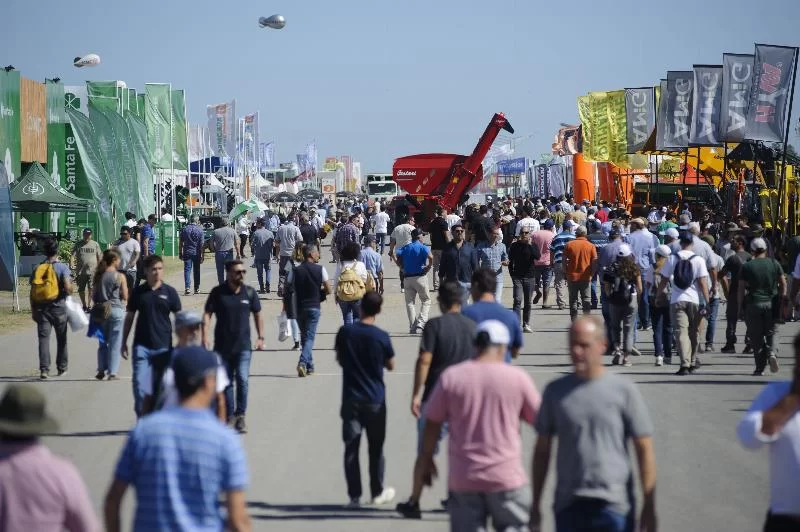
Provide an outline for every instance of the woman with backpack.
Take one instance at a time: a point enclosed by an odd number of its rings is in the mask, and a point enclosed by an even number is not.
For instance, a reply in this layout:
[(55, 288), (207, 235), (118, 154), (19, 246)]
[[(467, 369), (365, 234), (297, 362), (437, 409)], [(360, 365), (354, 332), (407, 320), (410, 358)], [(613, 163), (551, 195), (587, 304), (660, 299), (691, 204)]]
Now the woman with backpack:
[(97, 353), (97, 369), (96, 380), (103, 380), (107, 375), (109, 380), (115, 380), (119, 369), (121, 354), (122, 338), (125, 309), (128, 297), (128, 289), (125, 274), (119, 272), (120, 256), (116, 250), (106, 250), (94, 274), (94, 284), (92, 297), (93, 305), (90, 315), (92, 321), (98, 324), (102, 332), (102, 336)]
[[(287, 316), (289, 327), (294, 344), (292, 350), (300, 350), (300, 331), (297, 319), (297, 309), (296, 292), (291, 285), (284, 286), (283, 299), (283, 309)], [(302, 240), (296, 243), (291, 259), (286, 265), (287, 277), (289, 270), (292, 270), (304, 262), (303, 249), (305, 244)]]
[(655, 249), (656, 264), (651, 270), (652, 280), (649, 280), (650, 291), (648, 295), (650, 299), (650, 309), (656, 361), (655, 365), (671, 364), (673, 335), (669, 302), (669, 298), (660, 300), (656, 297), (658, 287), (664, 277), (661, 272), (672, 252), (668, 245), (662, 244)]
[(342, 313), (344, 325), (349, 325), (360, 319), (360, 302), (366, 292), (369, 274), (365, 264), (358, 260), (360, 253), (360, 245), (356, 242), (347, 242), (340, 251), (340, 261), (337, 266), (334, 278), (335, 280), (334, 292)]
[(603, 278), (603, 290), (610, 303), (610, 327), (613, 337), (611, 341), (614, 348), (613, 365), (620, 365), (620, 356), (622, 365), (627, 367), (632, 366), (630, 359), (634, 343), (635, 319), (638, 307), (638, 297), (642, 292), (642, 282), (640, 269), (636, 263), (630, 245), (622, 243), (619, 247), (616, 260), (606, 271)]

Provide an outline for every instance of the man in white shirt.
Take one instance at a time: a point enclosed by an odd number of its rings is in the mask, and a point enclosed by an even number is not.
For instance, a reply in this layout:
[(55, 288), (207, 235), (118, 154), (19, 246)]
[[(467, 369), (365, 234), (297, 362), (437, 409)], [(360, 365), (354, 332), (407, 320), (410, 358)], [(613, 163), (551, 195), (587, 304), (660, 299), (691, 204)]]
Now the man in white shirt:
[[(395, 251), (411, 243), (412, 239), (412, 232), (415, 228), (413, 218), (409, 217), (400, 224), (395, 227), (390, 237), (390, 241), (389, 256), (391, 260), (396, 262), (397, 258)], [(405, 277), (402, 267), (400, 267), (399, 277), (400, 277), (401, 292), (404, 293)]]
[(770, 498), (769, 509), (763, 530), (767, 532), (800, 531), (800, 491), (797, 484), (800, 472), (800, 417), (797, 413), (800, 409), (800, 333), (793, 340), (795, 363), (792, 381), (772, 381), (767, 384), (753, 401), (750, 407), (737, 426), (737, 433), (740, 443), (748, 449), (757, 450), (768, 444), (770, 467)]
[(389, 215), (383, 211), (379, 203), (376, 203), (376, 213), (371, 217), (371, 221), (378, 244), (379, 248), (379, 252), (382, 256), (384, 252), (385, 246), (385, 238), (388, 232)]
[(445, 209), (445, 215), (446, 213), (445, 219), (448, 225), (448, 230), (452, 232), (452, 229), (454, 225), (461, 222), (461, 218), (454, 212), (448, 213)]
[[(667, 284), (672, 280), (670, 302), (671, 320), (681, 361), (681, 366), (676, 375), (682, 376), (694, 372), (697, 368), (696, 359), (698, 350), (700, 321), (706, 315), (706, 309), (700, 307), (700, 294), (704, 301), (709, 301), (708, 271), (704, 260), (694, 253), (692, 234), (684, 230), (680, 236), (681, 251), (670, 257), (661, 269), (662, 280), (659, 285), (657, 295), (660, 300), (657, 305), (665, 304)], [(684, 272), (685, 266), (684, 260), (692, 267), (690, 271)]]
[(533, 208), (529, 205), (524, 206), (525, 218), (520, 219), (516, 226), (515, 235), (517, 237), (519, 237), (521, 229), (525, 228), (530, 233), (540, 230), (540, 222), (533, 217)]

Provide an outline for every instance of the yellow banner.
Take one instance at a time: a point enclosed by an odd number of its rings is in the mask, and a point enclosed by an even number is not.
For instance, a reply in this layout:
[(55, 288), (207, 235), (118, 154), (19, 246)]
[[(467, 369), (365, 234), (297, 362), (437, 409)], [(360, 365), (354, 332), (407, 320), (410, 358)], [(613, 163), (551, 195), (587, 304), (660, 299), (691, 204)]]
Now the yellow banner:
[(608, 109), (608, 92), (593, 92), (589, 94), (590, 110), (589, 110), (592, 129), (592, 160), (600, 162), (611, 162), (610, 155), (611, 134)]
[(582, 151), (584, 160), (589, 161), (595, 160), (593, 157), (593, 148), (592, 135), (593, 131), (590, 110), (590, 100), (589, 96), (581, 96), (577, 98), (578, 106), (578, 112), (582, 127)]
[(621, 168), (630, 168), (627, 153), (627, 122), (625, 102), (625, 94), (624, 90), (619, 90), (606, 93), (606, 107), (609, 125), (609, 140), (608, 144), (609, 160), (617, 166)]

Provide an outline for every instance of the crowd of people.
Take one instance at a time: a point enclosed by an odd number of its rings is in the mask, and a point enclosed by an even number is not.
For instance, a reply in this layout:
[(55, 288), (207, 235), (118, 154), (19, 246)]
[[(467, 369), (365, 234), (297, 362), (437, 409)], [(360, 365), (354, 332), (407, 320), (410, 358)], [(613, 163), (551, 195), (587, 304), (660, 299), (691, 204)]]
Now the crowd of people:
[[(452, 530), (484, 530), (490, 520), (496, 530), (540, 530), (541, 503), (552, 451), (557, 447), (555, 521), (557, 530), (632, 531), (637, 507), (631, 488), (637, 470), (641, 495), (639, 529), (657, 531), (653, 421), (635, 384), (606, 367), (630, 364), (650, 350), (655, 366), (677, 364), (677, 376), (687, 376), (701, 369), (701, 356), (716, 351), (716, 321), (724, 301), (727, 327), (721, 353), (736, 352), (738, 319), (745, 321), (743, 352), (754, 354), (754, 375), (779, 371), (775, 335), (778, 322), (795, 317), (800, 286), (800, 238), (776, 246), (764, 237), (764, 228), (742, 217), (724, 224), (707, 211), (680, 206), (649, 206), (645, 216), (633, 217), (623, 207), (559, 198), (521, 198), (449, 212), (440, 207), (428, 224), (404, 209), (391, 214), (380, 204), (312, 204), (245, 223), (225, 221), (206, 242), (196, 216), (180, 233), (179, 252), (184, 264), (184, 296), (200, 293), (200, 270), (207, 248), (213, 253), (218, 283), (211, 289), (201, 313), (183, 309), (178, 291), (163, 280), (163, 259), (149, 248), (155, 236), (123, 226), (118, 243), (103, 253), (87, 232), (75, 248), (76, 283), (90, 318), (90, 334), (99, 339), (97, 380), (117, 378), (120, 362), (132, 353), (134, 410), (138, 419), (121, 454), (104, 505), (107, 530), (120, 529), (120, 504), (129, 485), (136, 490), (135, 530), (250, 529), (243, 496), (249, 477), (237, 431), (245, 434), (251, 353), (266, 346), (260, 295), (271, 293), (271, 263), (277, 263), (277, 292), (298, 359), (296, 373), (302, 379), (315, 374), (314, 343), (325, 299), (333, 297), (343, 319), (333, 344), (342, 373), (341, 419), (348, 506), (361, 506), (360, 435), (367, 434), (371, 504), (386, 505), (397, 492), (385, 483), (383, 450), (387, 419), (384, 371), (394, 370), (395, 354), (390, 335), (376, 325), (384, 297), (383, 252), (398, 266), (410, 333), (421, 335), (409, 405), (418, 430), (411, 494), (395, 508), (405, 518), (421, 518), (420, 496), (438, 475), (434, 460), (441, 440), (448, 436), (448, 510)], [(56, 330), (58, 374), (68, 369), (65, 299), (72, 293), (72, 269), (59, 261), (55, 242), (45, 244), (48, 259), (32, 273), (31, 303), (38, 328), (41, 377), (49, 378), (51, 328)], [(540, 394), (527, 372), (513, 365), (528, 335), (535, 334), (538, 304), (543, 311), (568, 310), (571, 322), (568, 334), (572, 373), (550, 382)], [(742, 443), (750, 448), (773, 442), (797, 449), (800, 370), (791, 383), (767, 386), (738, 428)], [(0, 404), (0, 434), (21, 447), (46, 453), (36, 437), (55, 427), (44, 412), (42, 394), (25, 386), (11, 386)], [(79, 475), (66, 463), (52, 469), (70, 479), (76, 490), (55, 495), (43, 518), (64, 504), (70, 517), (59, 525), (78, 531), (98, 528)], [(789, 530), (800, 521), (800, 501), (783, 493), (791, 478), (774, 479), (767, 530)], [(522, 459), (521, 421), (534, 427), (537, 434), (530, 483)], [(771, 461), (797, 469), (796, 453), (774, 446)], [(329, 236), (334, 275), (321, 262), (322, 242)], [(512, 309), (502, 303), (506, 269), (512, 284)], [(13, 457), (39, 476), (42, 467), (21, 453)], [(38, 425), (13, 410), (36, 409)], [(245, 281), (250, 266), (257, 271), (258, 290)], [(631, 438), (638, 468), (634, 469), (626, 448)], [(429, 316), (433, 292), (442, 315)], [(0, 523), (22, 518), (6, 509)], [(652, 329), (652, 345), (646, 345), (643, 332)]]

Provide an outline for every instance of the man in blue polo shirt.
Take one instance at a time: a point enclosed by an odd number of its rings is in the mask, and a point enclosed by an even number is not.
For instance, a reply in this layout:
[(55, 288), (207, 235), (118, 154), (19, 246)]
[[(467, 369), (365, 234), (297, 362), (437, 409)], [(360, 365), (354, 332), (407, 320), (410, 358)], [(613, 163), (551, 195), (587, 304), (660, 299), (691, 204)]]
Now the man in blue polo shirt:
[[(427, 321), (431, 303), (427, 279), (427, 274), (432, 266), (433, 256), (429, 248), (420, 242), (420, 229), (414, 229), (411, 233), (412, 242), (394, 251), (400, 268), (404, 271), (405, 287), (405, 300), (411, 335), (421, 331)], [(418, 295), (421, 302), (421, 308), (418, 316), (416, 313), (415, 299)]]
[(474, 303), (461, 309), (463, 314), (478, 324), (488, 320), (496, 320), (506, 325), (511, 339), (505, 358), (506, 363), (510, 363), (512, 359), (517, 357), (523, 344), (523, 333), (518, 315), (504, 307), (495, 300), (496, 282), (496, 273), (488, 268), (479, 268), (472, 274), (471, 293)]
[[(180, 530), (251, 530), (247, 512), (245, 491), (248, 481), (247, 463), (240, 441), (234, 432), (216, 419), (209, 408), (216, 393), (217, 355), (198, 346), (183, 349), (173, 360), (172, 367), (180, 401), (180, 406), (161, 410), (140, 420), (130, 433), (117, 464), (113, 482), (105, 498), (105, 512), (106, 530), (113, 532), (121, 531), (120, 506), (128, 486), (134, 486), (136, 493), (136, 507), (132, 529), (158, 532)], [(226, 518), (220, 506), (220, 494), (225, 498)]]

